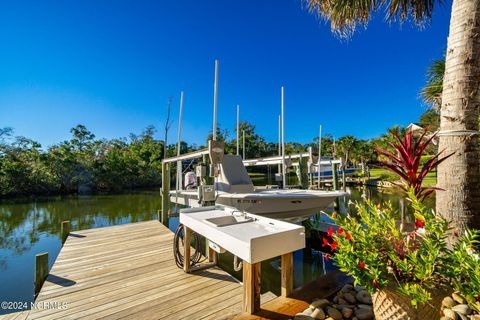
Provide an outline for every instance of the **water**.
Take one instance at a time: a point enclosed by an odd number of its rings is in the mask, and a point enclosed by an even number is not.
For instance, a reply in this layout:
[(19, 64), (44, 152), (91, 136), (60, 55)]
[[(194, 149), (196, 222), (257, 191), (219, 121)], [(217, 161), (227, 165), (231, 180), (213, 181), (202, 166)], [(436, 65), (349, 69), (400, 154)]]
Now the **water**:
[[(60, 229), (61, 221), (70, 220), (72, 231), (93, 228), (157, 219), (157, 212), (161, 205), (161, 201), (158, 190), (142, 191), (127, 194), (61, 197), (47, 198), (34, 201), (0, 201), (0, 301), (16, 301), (29, 302), (33, 300), (34, 259), (36, 254), (48, 251), (49, 257), (49, 267), (52, 266), (61, 248)], [(299, 286), (315, 279), (327, 272), (335, 269), (331, 261), (324, 263), (322, 254), (307, 242), (307, 248), (294, 253), (294, 285)], [(279, 258), (262, 262), (262, 292), (270, 291), (280, 294), (280, 281)], [(395, 194), (380, 192), (375, 189), (368, 188), (351, 190), (351, 196), (353, 200), (361, 198), (361, 194), (365, 192), (376, 201), (382, 201), (391, 200), (394, 204), (398, 204), (399, 196)], [(230, 254), (221, 254), (219, 261), (221, 267), (236, 277), (241, 279), (241, 272), (234, 272), (232, 263), (233, 259)], [(169, 228), (174, 231), (178, 225), (178, 218), (171, 218), (169, 222)], [(341, 208), (345, 208), (344, 202), (348, 199), (342, 199)], [(0, 309), (0, 314), (6, 313)]]

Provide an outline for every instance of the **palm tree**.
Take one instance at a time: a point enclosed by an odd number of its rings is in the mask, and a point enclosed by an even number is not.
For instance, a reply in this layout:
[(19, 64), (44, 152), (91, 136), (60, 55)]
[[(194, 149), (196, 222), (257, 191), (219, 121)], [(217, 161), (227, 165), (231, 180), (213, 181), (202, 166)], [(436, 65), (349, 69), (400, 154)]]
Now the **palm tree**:
[[(480, 229), (480, 165), (479, 126), (478, 122), (480, 103), (479, 81), (480, 77), (480, 10), (480, 0), (453, 0), (451, 17), (440, 111), (441, 115), (439, 142), (439, 150), (445, 150), (446, 154), (455, 153), (438, 167), (437, 186), (445, 190), (436, 194), (436, 210), (453, 222), (453, 226), (463, 229), (467, 226)], [(387, 20), (392, 21), (396, 19), (403, 21), (410, 18), (418, 24), (422, 24), (431, 18), (435, 4), (442, 0), (408, 0), (404, 1), (396, 0), (306, 0), (311, 11), (330, 21), (332, 30), (341, 36), (350, 36), (357, 26), (366, 26), (373, 13), (383, 8), (387, 9)]]
[(441, 105), (441, 98), (443, 90), (443, 81), (445, 70), (445, 60), (435, 60), (430, 66), (427, 71), (427, 82), (421, 91), (421, 95), (424, 101), (427, 105), (431, 105), (436, 112), (440, 111)]

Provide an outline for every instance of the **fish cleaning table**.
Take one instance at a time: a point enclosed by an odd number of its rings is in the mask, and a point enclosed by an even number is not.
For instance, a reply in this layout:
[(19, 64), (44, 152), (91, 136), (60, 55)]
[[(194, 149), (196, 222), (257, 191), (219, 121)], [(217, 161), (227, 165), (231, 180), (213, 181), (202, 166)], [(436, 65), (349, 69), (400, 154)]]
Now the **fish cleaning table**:
[[(234, 208), (216, 205), (218, 206), (184, 209), (180, 210), (180, 222), (184, 227), (185, 243), (190, 243), (191, 230), (209, 240), (209, 247), (214, 248), (216, 252), (228, 251), (243, 260), (244, 308), (245, 312), (254, 313), (260, 309), (260, 262), (281, 255), (282, 295), (288, 296), (293, 289), (293, 251), (305, 248), (305, 232), (303, 227), (298, 225), (247, 213), (242, 212)], [(184, 260), (184, 272), (190, 272), (190, 246), (185, 245)], [(212, 248), (209, 252), (210, 262), (213, 254)]]

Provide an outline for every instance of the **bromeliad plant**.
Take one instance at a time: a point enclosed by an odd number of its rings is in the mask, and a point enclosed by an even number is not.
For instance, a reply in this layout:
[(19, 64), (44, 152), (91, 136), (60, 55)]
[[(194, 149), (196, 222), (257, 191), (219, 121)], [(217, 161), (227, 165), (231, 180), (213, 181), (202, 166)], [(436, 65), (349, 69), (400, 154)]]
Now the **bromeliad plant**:
[(374, 148), (378, 154), (383, 155), (388, 158), (391, 162), (383, 162), (382, 167), (386, 168), (396, 174), (404, 183), (398, 186), (406, 193), (408, 190), (413, 189), (416, 197), (421, 201), (434, 192), (437, 188), (423, 186), (423, 181), (427, 175), (432, 171), (442, 162), (453, 154), (441, 157), (442, 151), (432, 157), (421, 166), (421, 160), (426, 148), (430, 145), (437, 133), (432, 134), (427, 138), (425, 138), (427, 132), (426, 130), (416, 139), (412, 128), (404, 134), (403, 138), (399, 136), (398, 130), (392, 132), (396, 143), (388, 142), (395, 152), (379, 148)]
[[(397, 136), (398, 144), (391, 144), (397, 151), (397, 155), (390, 153), (391, 163), (384, 165), (400, 176), (415, 216), (415, 226), (405, 232), (396, 217), (397, 214), (390, 203), (376, 204), (366, 198), (361, 202), (354, 203), (357, 212), (356, 216), (331, 215), (339, 228), (335, 233), (332, 227), (323, 241), (323, 245), (330, 248), (336, 264), (343, 271), (353, 276), (355, 282), (373, 293), (377, 290), (388, 287), (408, 297), (413, 307), (429, 302), (434, 292), (440, 288), (453, 288), (461, 292), (473, 308), (480, 312), (480, 268), (479, 251), (480, 231), (469, 231), (458, 239), (455, 245), (450, 249), (447, 244), (447, 237), (449, 233), (449, 222), (428, 209), (421, 201), (434, 191), (422, 186), (422, 179), (440, 162), (446, 157), (440, 159), (438, 154), (428, 161), (423, 168), (418, 168), (419, 160), (426, 146), (424, 142), (416, 141), (410, 131), (403, 140)], [(427, 141), (432, 141), (432, 136)], [(418, 139), (424, 139), (423, 135)]]

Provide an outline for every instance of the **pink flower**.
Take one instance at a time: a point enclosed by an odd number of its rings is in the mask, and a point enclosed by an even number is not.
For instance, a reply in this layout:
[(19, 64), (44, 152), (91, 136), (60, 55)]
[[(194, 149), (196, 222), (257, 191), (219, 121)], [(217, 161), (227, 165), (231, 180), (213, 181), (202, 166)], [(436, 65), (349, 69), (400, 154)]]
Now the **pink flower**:
[(378, 289), (378, 284), (376, 279), (375, 278), (372, 282), (373, 287), (376, 289)]
[(359, 265), (359, 269), (363, 270), (364, 268), (365, 270), (365, 263), (362, 261), (360, 261)]

